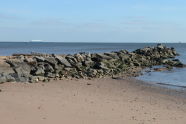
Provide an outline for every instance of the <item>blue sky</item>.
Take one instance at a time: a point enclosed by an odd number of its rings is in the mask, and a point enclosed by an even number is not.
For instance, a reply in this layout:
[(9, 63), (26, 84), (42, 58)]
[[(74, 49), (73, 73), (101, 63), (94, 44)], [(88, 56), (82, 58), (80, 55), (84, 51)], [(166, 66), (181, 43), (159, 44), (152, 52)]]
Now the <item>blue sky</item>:
[(0, 41), (28, 41), (34, 39), (40, 39), (51, 42), (177, 42), (179, 41), (186, 42), (186, 34), (185, 36), (186, 28), (186, 0), (156, 0), (152, 1), (148, 0), (28, 0), (0, 0)]

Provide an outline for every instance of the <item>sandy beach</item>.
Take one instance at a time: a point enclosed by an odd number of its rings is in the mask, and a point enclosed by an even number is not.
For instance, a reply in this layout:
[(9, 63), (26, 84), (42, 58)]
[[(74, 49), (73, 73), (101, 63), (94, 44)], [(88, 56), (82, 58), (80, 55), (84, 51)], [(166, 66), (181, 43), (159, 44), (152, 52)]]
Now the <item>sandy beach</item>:
[(132, 80), (125, 79), (123, 80), (116, 80), (109, 78), (102, 78), (104, 79), (82, 80), (84, 79), (76, 80), (66, 80), (52, 81), (48, 83), (35, 83), (31, 84), (17, 83), (5, 83), (0, 85), (1, 92), (0, 93), (0, 122), (3, 124), (43, 124), (41, 123), (50, 124), (52, 123), (59, 124), (65, 123), (70, 124), (125, 124), (123, 123), (130, 124), (184, 124), (186, 121), (186, 100), (175, 95), (171, 95), (172, 90), (163, 90), (160, 88), (155, 87), (146, 85), (132, 79)]
[(0, 7), (0, 113), (0, 124), (186, 124), (186, 21), (186, 0), (156, 0), (152, 1), (142, 0), (31, 0), (27, 1), (23, 0), (1, 0)]
[[(125, 78), (118, 77), (115, 75), (110, 76), (105, 74), (103, 78), (72, 78), (70, 75), (74, 73), (79, 76), (76, 69), (78, 67), (73, 67), (66, 59), (58, 56), (46, 58), (36, 56), (37, 59), (31, 58), (31, 62), (29, 57), (18, 56), (14, 61), (5, 62), (6, 57), (0, 57), (0, 73), (3, 73), (1, 79), (11, 77), (10, 73), (22, 75), (24, 77), (15, 76), (13, 82), (9, 80), (9, 82), (4, 81), (5, 83), (0, 84), (0, 123), (5, 124), (64, 124), (138, 124), (185, 124), (186, 120), (186, 100), (185, 98), (186, 90), (175, 90), (152, 85), (152, 84), (131, 78), (126, 74), (130, 74), (126, 72), (124, 76)], [(66, 72), (66, 77), (53, 77), (53, 72), (56, 72), (58, 68)], [(109, 70), (106, 66), (101, 65), (99, 70), (93, 69), (94, 65), (87, 68), (93, 68), (91, 74), (96, 76), (97, 72), (104, 69)], [(104, 62), (109, 56), (98, 54), (98, 56), (105, 57)], [(132, 65), (131, 69), (131, 77), (133, 74), (133, 70), (137, 71)], [(33, 77), (37, 77), (37, 81), (31, 83), (30, 79), (36, 79)], [(39, 81), (40, 78), (50, 79), (46, 82), (45, 80)], [(19, 80), (14, 80), (24, 78), (29, 80), (22, 80), (22, 84)], [(31, 71), (34, 67), (38, 72), (38, 73)], [(76, 70), (69, 71), (69, 66)], [(92, 61), (93, 58), (89, 60), (99, 65), (99, 63)], [(85, 70), (81, 72), (87, 73), (90, 71)], [(58, 62), (62, 62), (65, 66), (63, 66)], [(168, 52), (171, 49), (165, 48)], [(39, 68), (42, 64), (44, 68)], [(79, 55), (81, 59), (83, 59), (81, 55)], [(112, 62), (108, 60), (108, 64)], [(47, 76), (48, 72), (52, 72)], [(3, 74), (5, 73), (9, 73), (9, 75)], [(39, 74), (46, 74), (42, 76)], [(135, 56), (132, 52), (131, 55)], [(12, 59), (12, 56), (8, 57)], [(132, 64), (135, 61), (131, 61)], [(58, 67), (64, 67), (61, 69)], [(92, 73), (96, 71), (96, 74)], [(115, 70), (119, 68), (118, 66)]]

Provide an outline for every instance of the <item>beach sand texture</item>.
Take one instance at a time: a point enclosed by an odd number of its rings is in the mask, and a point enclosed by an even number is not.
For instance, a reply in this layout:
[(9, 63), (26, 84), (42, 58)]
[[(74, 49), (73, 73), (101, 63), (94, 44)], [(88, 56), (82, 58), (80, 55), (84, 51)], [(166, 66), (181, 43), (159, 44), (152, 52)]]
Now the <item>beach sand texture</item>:
[(109, 78), (103, 78), (105, 79), (81, 80), (68, 80), (52, 81), (48, 83), (36, 83), (32, 84), (16, 83), (5, 83), (0, 85), (1, 92), (0, 93), (0, 123), (3, 124), (186, 124), (186, 103), (185, 99), (181, 98), (171, 95), (159, 92), (158, 88), (152, 88), (152, 87), (134, 83), (132, 80), (116, 80)]

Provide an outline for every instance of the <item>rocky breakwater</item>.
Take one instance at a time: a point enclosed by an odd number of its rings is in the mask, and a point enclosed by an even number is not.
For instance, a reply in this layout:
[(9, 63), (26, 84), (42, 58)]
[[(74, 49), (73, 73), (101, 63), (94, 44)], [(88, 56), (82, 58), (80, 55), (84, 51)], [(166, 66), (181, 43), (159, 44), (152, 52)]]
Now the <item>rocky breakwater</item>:
[(14, 71), (13, 73), (5, 73), (0, 73), (0, 82), (10, 82), (14, 81), (19, 82), (29, 82), (31, 83), (41, 81), (48, 81), (52, 79), (73, 78), (98, 78), (108, 76), (112, 76), (120, 74), (130, 76), (137, 76), (142, 69), (147, 67), (151, 67), (155, 65), (163, 65), (168, 68), (175, 67), (183, 67), (184, 65), (179, 60), (174, 58), (178, 55), (174, 48), (168, 48), (160, 44), (155, 47), (147, 47), (142, 49), (138, 49), (132, 52), (129, 52), (125, 50), (107, 53), (79, 53), (72, 55), (65, 55), (43, 54), (22, 54), (12, 56), (8, 59), (6, 61)]

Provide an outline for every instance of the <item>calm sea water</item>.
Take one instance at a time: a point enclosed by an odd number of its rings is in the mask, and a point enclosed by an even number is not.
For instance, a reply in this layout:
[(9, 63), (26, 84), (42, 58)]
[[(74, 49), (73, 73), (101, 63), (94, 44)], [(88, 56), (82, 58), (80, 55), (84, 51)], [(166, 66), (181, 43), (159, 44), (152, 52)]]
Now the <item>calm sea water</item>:
[[(96, 53), (105, 52), (116, 51), (118, 50), (125, 49), (129, 51), (132, 51), (136, 49), (145, 47), (146, 46), (154, 46), (157, 44), (151, 43), (45, 43), (25, 42), (0, 42), (0, 55), (10, 55), (14, 53), (27, 53), (34, 52), (45, 53), (66, 54), (71, 54), (79, 52), (88, 52), (93, 53), (98, 52)], [(145, 72), (143, 76), (138, 77), (138, 79), (151, 82), (153, 83), (157, 82), (175, 85), (182, 86), (186, 86), (186, 68), (174, 68), (174, 69), (170, 71), (156, 72), (146, 73)], [(178, 58), (184, 63), (186, 64), (186, 44), (184, 43), (178, 44), (180, 43), (173, 43), (169, 44), (165, 44), (170, 47), (174, 47), (180, 55)]]

